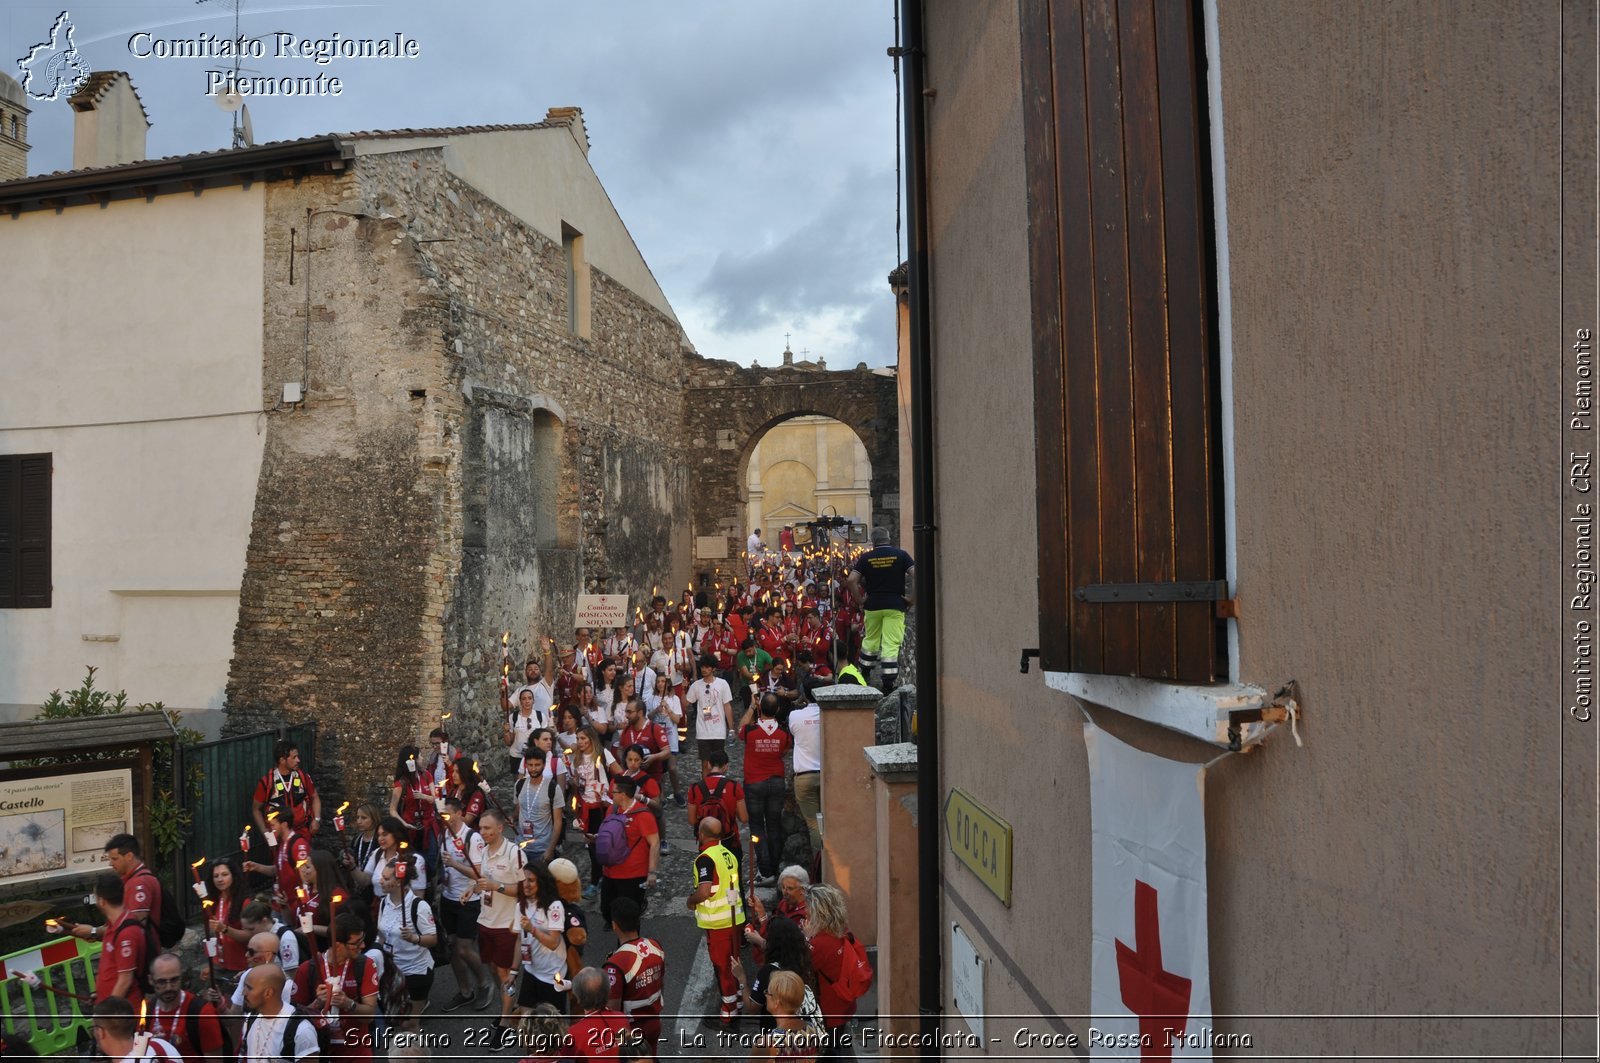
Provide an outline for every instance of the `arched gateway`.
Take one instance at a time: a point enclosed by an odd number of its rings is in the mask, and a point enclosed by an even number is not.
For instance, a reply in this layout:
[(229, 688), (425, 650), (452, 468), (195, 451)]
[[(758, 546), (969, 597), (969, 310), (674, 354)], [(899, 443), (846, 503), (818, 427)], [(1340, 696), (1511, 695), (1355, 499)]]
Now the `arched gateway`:
[[(728, 362), (692, 358), (685, 385), (685, 432), (691, 476), (690, 507), (695, 574), (733, 567), (743, 547), (745, 516), (744, 468), (752, 450), (769, 428), (797, 416), (818, 415), (832, 418), (850, 427), (864, 444), (873, 470), (870, 491), (874, 523), (889, 527), (893, 539), (899, 535), (898, 405), (895, 377), (880, 370), (829, 371), (808, 365), (743, 368)], [(764, 529), (768, 542), (776, 543), (776, 531)]]

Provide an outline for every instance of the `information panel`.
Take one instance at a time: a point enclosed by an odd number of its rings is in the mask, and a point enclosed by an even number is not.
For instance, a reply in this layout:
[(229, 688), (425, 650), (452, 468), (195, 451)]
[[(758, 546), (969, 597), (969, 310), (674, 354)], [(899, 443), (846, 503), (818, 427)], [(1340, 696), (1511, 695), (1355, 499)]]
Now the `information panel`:
[(103, 852), (106, 842), (118, 833), (132, 833), (132, 771), (124, 769), (36, 778), (0, 781), (0, 886), (83, 874), (103, 869)]

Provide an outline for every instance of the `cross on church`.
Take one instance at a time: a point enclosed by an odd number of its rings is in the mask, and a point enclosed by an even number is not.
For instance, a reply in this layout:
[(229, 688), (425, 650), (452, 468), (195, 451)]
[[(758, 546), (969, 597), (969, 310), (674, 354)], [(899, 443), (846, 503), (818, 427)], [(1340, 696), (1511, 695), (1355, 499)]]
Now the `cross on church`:
[(790, 346), (790, 333), (786, 332), (785, 335), (785, 346), (787, 350)]
[(1174, 1040), (1181, 1038), (1186, 1028), (1192, 981), (1163, 969), (1156, 889), (1143, 881), (1135, 880), (1135, 948), (1131, 948), (1118, 938), (1115, 942), (1119, 979), (1123, 1004), (1139, 1018), (1141, 1061), (1167, 1061), (1171, 1059)]

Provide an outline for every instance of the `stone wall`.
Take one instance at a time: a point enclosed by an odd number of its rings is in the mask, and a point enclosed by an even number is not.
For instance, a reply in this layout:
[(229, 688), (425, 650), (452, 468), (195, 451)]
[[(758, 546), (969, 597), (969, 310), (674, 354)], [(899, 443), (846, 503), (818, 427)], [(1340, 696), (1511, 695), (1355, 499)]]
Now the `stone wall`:
[(441, 703), (440, 639), (449, 571), (449, 513), (460, 506), (451, 455), (452, 423), (460, 418), (445, 389), (444, 340), (449, 305), (403, 240), (402, 223), (367, 212), (357, 182), (348, 175), (269, 184), (265, 209), (263, 406), (278, 405), (283, 381), (306, 381), (306, 401), (301, 408), (280, 408), (264, 417), (265, 442), (227, 695), (226, 733), (239, 733), (311, 717), (320, 721), (318, 760), (325, 790), (378, 788), (391, 768), (397, 744), (423, 707)]
[[(830, 371), (769, 367), (743, 368), (729, 362), (690, 356), (685, 357), (687, 391), (684, 434), (691, 471), (690, 506), (693, 536), (728, 534), (729, 558), (737, 558), (745, 543), (744, 471), (750, 452), (769, 427), (798, 415), (815, 414), (831, 417), (851, 427), (862, 440), (872, 465), (871, 500), (875, 523), (889, 527), (892, 541), (899, 533), (898, 409), (895, 378), (864, 370)], [(709, 563), (696, 566), (696, 572), (710, 569)]]
[(311, 715), (322, 720), (321, 772), (364, 792), (381, 788), (403, 740), (420, 740), (443, 713), (453, 713), (452, 732), (490, 768), (500, 766), (497, 691), (502, 631), (519, 661), (547, 635), (569, 641), (575, 596), (583, 588), (640, 597), (688, 577), (688, 475), (682, 456), (684, 337), (677, 323), (596, 270), (591, 276), (591, 330), (586, 340), (568, 333), (563, 249), (445, 170), (439, 150), (360, 156), (348, 175), (268, 187), (264, 404), (310, 365), (305, 406), (271, 414), (227, 699), (231, 734)]

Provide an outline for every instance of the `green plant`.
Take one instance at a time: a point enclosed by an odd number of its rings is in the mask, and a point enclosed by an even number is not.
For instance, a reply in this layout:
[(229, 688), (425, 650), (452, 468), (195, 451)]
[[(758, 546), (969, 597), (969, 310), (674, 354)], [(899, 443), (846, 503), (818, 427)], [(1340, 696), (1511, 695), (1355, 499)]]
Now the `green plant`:
[[(171, 779), (178, 748), (197, 744), (205, 739), (201, 731), (183, 726), (181, 711), (168, 709), (159, 701), (130, 704), (126, 691), (110, 691), (97, 687), (95, 682), (96, 668), (87, 665), (85, 678), (77, 688), (64, 693), (59, 689), (52, 691), (40, 706), (39, 718), (44, 720), (96, 717), (132, 712), (159, 711), (165, 712), (178, 736), (176, 742), (157, 745), (152, 758), (152, 772), (155, 779)], [(179, 851), (193, 820), (185, 801), (178, 801), (171, 789), (158, 789), (148, 812), (156, 851), (153, 862), (162, 863)], [(120, 759), (127, 756), (126, 750), (105, 750), (89, 753), (35, 758), (16, 762), (19, 767), (45, 766), (69, 759), (75, 762)], [(191, 801), (199, 797), (204, 782), (202, 773), (197, 770), (190, 773), (186, 798)]]

